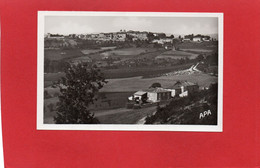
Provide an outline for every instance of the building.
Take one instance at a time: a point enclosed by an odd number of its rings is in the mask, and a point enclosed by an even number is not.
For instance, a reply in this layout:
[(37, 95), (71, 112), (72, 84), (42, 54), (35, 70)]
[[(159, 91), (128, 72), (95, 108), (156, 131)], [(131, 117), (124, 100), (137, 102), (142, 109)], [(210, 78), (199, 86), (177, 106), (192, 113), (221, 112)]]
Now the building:
[(210, 36), (206, 36), (201, 39), (204, 41), (210, 41)]
[(146, 89), (147, 95), (147, 101), (150, 102), (161, 102), (159, 101), (169, 100), (171, 97), (171, 91), (161, 88), (152, 88), (147, 90)]
[(174, 85), (168, 88), (165, 88), (169, 91), (171, 91), (171, 96), (173, 97), (177, 96), (181, 97), (185, 97), (188, 96), (189, 93), (193, 93), (198, 91), (199, 90), (199, 86), (196, 84), (191, 82), (183, 81), (177, 81)]
[(64, 39), (64, 36), (63, 35), (55, 34), (53, 34), (49, 33), (45, 35), (46, 38), (57, 39)]
[(151, 42), (154, 43), (163, 44), (168, 43), (172, 43), (173, 39), (171, 38), (163, 38), (161, 39), (155, 39)]
[(116, 41), (125, 41), (126, 39), (126, 33), (122, 33), (118, 32), (119, 33), (114, 33), (113, 36), (113, 40)]
[(132, 40), (134, 41), (138, 40), (143, 41), (148, 40), (148, 33), (146, 32), (133, 31), (129, 31), (128, 30), (127, 35), (133, 37)]
[(181, 41), (191, 41), (191, 39), (189, 38), (185, 38)]
[(201, 42), (202, 40), (203, 39), (199, 36), (195, 36), (194, 38), (193, 36), (193, 41), (196, 42)]

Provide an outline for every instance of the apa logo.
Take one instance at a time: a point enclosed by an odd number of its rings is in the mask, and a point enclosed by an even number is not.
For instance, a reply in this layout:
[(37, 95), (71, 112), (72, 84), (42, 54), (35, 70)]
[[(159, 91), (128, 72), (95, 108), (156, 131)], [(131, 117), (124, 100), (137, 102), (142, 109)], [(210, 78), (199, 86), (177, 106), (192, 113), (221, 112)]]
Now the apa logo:
[(203, 111), (205, 112), (200, 113), (199, 119), (202, 119), (207, 116), (211, 115), (211, 111), (209, 110), (207, 111)]

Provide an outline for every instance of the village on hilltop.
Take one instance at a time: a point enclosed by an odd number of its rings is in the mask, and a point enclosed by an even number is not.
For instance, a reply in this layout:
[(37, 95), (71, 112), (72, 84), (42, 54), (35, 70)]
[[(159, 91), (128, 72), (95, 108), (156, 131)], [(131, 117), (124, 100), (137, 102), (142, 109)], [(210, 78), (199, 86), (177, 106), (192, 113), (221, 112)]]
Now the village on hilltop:
[[(152, 43), (164, 44), (165, 43), (172, 43), (172, 40), (175, 38), (174, 35), (167, 35), (164, 33), (159, 33), (143, 31), (136, 31), (128, 30), (130, 31), (122, 30), (118, 31), (120, 32), (103, 33), (83, 34), (71, 34), (67, 35), (53, 34), (49, 33), (45, 35), (45, 38), (61, 39), (68, 38), (77, 38), (85, 40), (96, 40), (97, 42), (98, 43), (103, 41), (104, 42), (108, 41), (117, 42), (122, 42), (130, 40), (131, 41), (149, 41)], [(210, 35), (204, 35), (198, 34), (196, 35), (191, 34), (187, 35), (184, 35), (183, 38), (180, 34), (177, 38), (182, 41), (192, 41), (196, 42), (209, 41), (215, 41), (218, 39), (208, 36)]]

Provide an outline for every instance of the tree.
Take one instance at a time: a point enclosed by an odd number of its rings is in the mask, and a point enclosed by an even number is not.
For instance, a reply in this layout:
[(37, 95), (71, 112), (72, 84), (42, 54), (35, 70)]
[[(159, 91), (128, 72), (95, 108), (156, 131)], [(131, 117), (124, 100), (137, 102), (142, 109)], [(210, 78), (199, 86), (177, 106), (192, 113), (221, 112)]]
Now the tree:
[(71, 65), (65, 72), (65, 76), (59, 82), (57, 86), (59, 87), (60, 91), (59, 101), (57, 105), (57, 115), (54, 119), (55, 123), (60, 124), (96, 124), (100, 122), (94, 117), (94, 113), (89, 112), (89, 105), (94, 103), (96, 99), (96, 95), (106, 82), (103, 73), (95, 66), (91, 66), (85, 63), (80, 63), (76, 65)]
[(173, 39), (172, 42), (174, 49), (176, 50), (180, 49), (178, 47), (178, 45), (180, 42), (180, 40), (178, 39)]
[(55, 104), (51, 103), (46, 107), (48, 107), (50, 112), (54, 111), (54, 105)]
[(154, 83), (149, 87), (152, 88), (161, 87), (161, 84), (159, 83)]
[(199, 61), (202, 61), (204, 58), (205, 57), (201, 54), (200, 54), (195, 58)]

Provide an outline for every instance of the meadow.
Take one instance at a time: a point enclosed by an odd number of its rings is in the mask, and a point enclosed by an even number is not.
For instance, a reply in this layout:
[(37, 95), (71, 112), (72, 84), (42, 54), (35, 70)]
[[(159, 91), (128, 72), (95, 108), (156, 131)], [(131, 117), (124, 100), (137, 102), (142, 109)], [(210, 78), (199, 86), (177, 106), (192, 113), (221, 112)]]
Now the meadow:
[(152, 52), (157, 50), (153, 48), (120, 48), (122, 49), (118, 49), (111, 51), (104, 52), (104, 54), (113, 55), (128, 56), (136, 56), (143, 53)]
[(184, 58), (195, 59), (198, 55), (199, 54), (188, 53), (190, 52), (180, 51), (171, 50), (167, 51), (156, 57), (154, 58), (157, 59), (163, 59), (167, 58), (176, 59), (182, 59), (180, 58), (186, 59)]
[(191, 75), (186, 74), (173, 76), (162, 76), (150, 78), (144, 78), (140, 76), (138, 77), (125, 78), (117, 79), (108, 79), (108, 83), (100, 90), (103, 92), (126, 92), (142, 90), (149, 88), (153, 83), (159, 82), (162, 86), (162, 87), (166, 88), (171, 86), (180, 80), (183, 81), (189, 81), (194, 83), (198, 83), (199, 86), (203, 87), (207, 87), (212, 83), (216, 83), (217, 81), (217, 77), (209, 75), (209, 74), (200, 73), (198, 74), (189, 74)]

